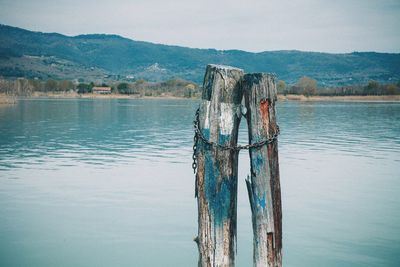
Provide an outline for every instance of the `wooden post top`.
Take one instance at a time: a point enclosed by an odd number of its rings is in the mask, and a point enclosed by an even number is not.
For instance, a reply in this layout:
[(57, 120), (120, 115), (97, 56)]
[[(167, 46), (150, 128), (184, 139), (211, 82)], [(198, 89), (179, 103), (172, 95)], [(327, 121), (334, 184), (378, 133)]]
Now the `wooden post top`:
[(223, 65), (209, 64), (206, 68), (206, 73), (204, 78), (202, 99), (210, 101), (217, 103), (225, 103), (240, 104), (242, 97), (242, 91), (240, 85), (240, 81), (244, 74), (243, 70), (238, 68)]
[(239, 68), (231, 66), (218, 64), (209, 64), (207, 65), (207, 69), (209, 68), (213, 69), (226, 70), (236, 70), (242, 72), (243, 72), (243, 70)]
[(247, 91), (247, 95), (248, 95), (257, 102), (267, 99), (272, 102), (277, 101), (277, 92), (275, 82), (276, 77), (275, 74), (269, 73), (250, 73), (244, 75), (242, 84), (244, 89), (242, 90)]

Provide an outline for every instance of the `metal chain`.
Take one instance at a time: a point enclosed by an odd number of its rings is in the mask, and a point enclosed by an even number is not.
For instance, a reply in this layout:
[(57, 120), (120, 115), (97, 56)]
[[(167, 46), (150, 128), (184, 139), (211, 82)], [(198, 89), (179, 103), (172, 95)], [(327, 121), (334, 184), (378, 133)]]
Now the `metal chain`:
[(196, 112), (195, 119), (193, 122), (195, 135), (194, 133), (193, 157), (192, 155), (193, 160), (192, 167), (195, 174), (197, 167), (197, 155), (196, 157), (197, 149), (197, 145), (199, 139), (204, 143), (210, 146), (218, 148), (222, 150), (228, 150), (240, 152), (238, 151), (242, 150), (248, 150), (254, 148), (258, 148), (268, 144), (272, 143), (277, 140), (279, 133), (280, 135), (280, 130), (278, 125), (275, 133), (271, 137), (252, 144), (242, 145), (236, 146), (222, 145), (218, 143), (212, 142), (205, 138), (200, 128), (200, 122), (199, 117), (200, 109), (198, 108)]
[(196, 173), (197, 165), (197, 157), (196, 152), (197, 154), (198, 135), (196, 129), (197, 127), (198, 129), (199, 121), (199, 109), (200, 111), (199, 107), (196, 112), (195, 119), (193, 122), (194, 126), (195, 132), (193, 140), (194, 140), (193, 149), (193, 153), (192, 157), (193, 161), (192, 166), (194, 173)]

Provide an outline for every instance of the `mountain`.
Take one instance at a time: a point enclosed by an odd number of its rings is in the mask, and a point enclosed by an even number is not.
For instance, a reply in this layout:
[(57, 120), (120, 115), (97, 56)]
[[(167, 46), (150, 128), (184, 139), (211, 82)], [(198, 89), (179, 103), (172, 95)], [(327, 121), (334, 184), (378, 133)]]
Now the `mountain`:
[(16, 77), (70, 79), (96, 80), (101, 79), (123, 79), (127, 77), (143, 78), (156, 81), (179, 77), (201, 83), (206, 65), (210, 63), (232, 65), (243, 69), (247, 72), (271, 72), (276, 73), (279, 79), (284, 80), (288, 83), (294, 83), (301, 77), (305, 75), (316, 79), (320, 85), (338, 85), (364, 83), (370, 80), (376, 80), (382, 82), (396, 81), (400, 80), (400, 54), (396, 53), (357, 52), (341, 54), (293, 51), (270, 51), (254, 53), (237, 50), (198, 49), (165, 45), (133, 40), (116, 35), (92, 34), (75, 36), (71, 37), (56, 33), (49, 33), (35, 32), (5, 25), (0, 25), (0, 76), (9, 77)]

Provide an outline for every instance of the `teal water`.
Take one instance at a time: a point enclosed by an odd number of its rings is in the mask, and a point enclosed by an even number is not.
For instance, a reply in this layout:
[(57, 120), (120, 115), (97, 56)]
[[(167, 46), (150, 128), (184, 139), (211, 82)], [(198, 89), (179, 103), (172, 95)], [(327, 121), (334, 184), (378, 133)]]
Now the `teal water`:
[[(191, 168), (192, 120), (198, 102), (186, 100), (97, 100), (74, 99), (67, 100), (28, 99), (19, 101), (16, 106), (0, 106), (0, 266), (197, 266), (197, 248), (192, 240), (197, 231), (197, 208), (194, 196), (194, 176)], [(281, 102), (277, 107), (279, 123), (282, 131), (279, 142), (283, 211), (283, 254), (285, 266), (400, 266), (400, 103), (389, 103)], [(250, 211), (244, 180), (248, 172), (248, 154), (241, 151), (239, 173), (237, 266), (252, 266), (252, 236)], [(245, 121), (242, 121), (240, 143), (247, 141)]]

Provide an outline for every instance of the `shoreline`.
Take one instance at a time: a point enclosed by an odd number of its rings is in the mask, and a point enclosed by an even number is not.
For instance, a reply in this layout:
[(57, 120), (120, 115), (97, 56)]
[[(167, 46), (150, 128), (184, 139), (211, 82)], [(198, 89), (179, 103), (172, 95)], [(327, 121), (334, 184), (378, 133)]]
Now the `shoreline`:
[[(344, 102), (400, 102), (400, 95), (377, 95), (355, 96), (357, 95), (349, 96), (311, 96), (307, 97), (303, 95), (278, 95), (278, 101), (281, 102), (287, 101), (310, 102), (325, 102), (329, 101)], [(173, 96), (169, 95), (155, 96), (142, 96), (135, 95), (113, 94), (80, 94), (73, 92), (74, 93), (67, 92), (69, 93), (61, 92), (62, 93), (49, 92), (45, 93), (41, 92), (35, 92), (31, 95), (22, 98), (40, 98), (63, 99), (172, 99), (177, 100), (200, 99), (198, 98), (190, 98)], [(0, 104), (15, 104), (15, 103), (19, 97), (11, 96), (0, 94)]]
[(4, 94), (0, 93), (0, 105), (12, 105), (16, 104), (17, 100), (17, 97)]
[(41, 98), (64, 99), (193, 99), (195, 98), (190, 98), (171, 96), (172, 95), (154, 96), (141, 96), (137, 95), (115, 94), (94, 94), (92, 93), (82, 94), (66, 92), (55, 93), (55, 92), (46, 93), (40, 92), (35, 92), (31, 95), (25, 97), (27, 98)]
[(400, 102), (400, 95), (365, 95), (337, 96), (311, 96), (307, 97), (303, 95), (278, 95), (278, 101), (288, 101), (311, 102), (327, 101), (340, 102)]

